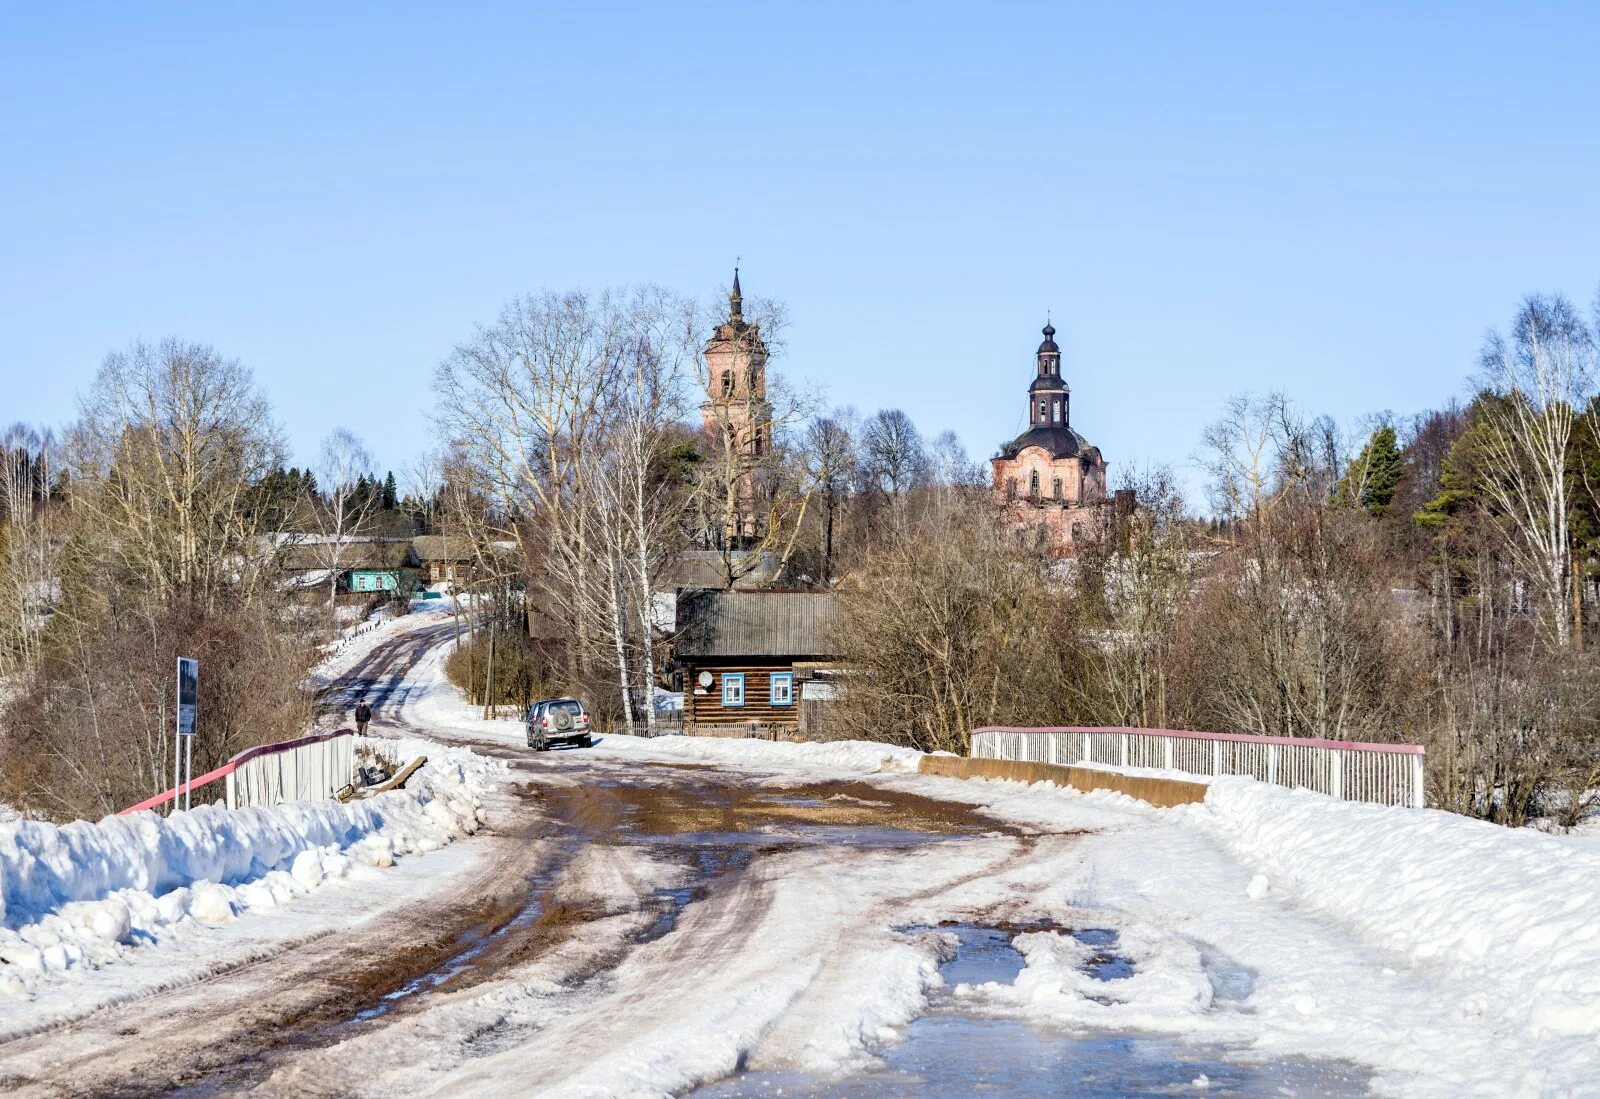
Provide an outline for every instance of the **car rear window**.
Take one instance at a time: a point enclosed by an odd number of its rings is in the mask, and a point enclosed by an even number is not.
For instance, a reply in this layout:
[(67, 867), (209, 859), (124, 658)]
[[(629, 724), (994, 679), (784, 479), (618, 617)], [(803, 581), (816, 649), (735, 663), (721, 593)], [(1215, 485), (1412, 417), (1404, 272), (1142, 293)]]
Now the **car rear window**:
[(581, 717), (584, 711), (580, 702), (570, 700), (550, 703), (547, 710), (552, 714), (559, 712), (565, 712), (574, 717)]

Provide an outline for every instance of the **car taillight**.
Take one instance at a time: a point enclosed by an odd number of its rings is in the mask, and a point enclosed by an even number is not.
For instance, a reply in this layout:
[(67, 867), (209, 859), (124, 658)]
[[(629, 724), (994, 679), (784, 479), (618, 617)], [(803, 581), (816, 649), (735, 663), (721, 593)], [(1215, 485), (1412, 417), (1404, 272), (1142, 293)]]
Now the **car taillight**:
[(547, 729), (551, 729), (551, 723), (549, 718), (545, 717), (542, 721), (542, 728)]

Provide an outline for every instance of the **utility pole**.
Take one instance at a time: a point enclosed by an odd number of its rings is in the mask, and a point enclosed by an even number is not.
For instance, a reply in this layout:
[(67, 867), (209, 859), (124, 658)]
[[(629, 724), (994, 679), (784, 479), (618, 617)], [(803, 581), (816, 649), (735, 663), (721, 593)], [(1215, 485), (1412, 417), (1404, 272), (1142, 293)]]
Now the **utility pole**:
[(493, 679), (498, 619), (495, 606), (495, 601), (491, 600), (488, 657), (485, 676), (484, 720), (490, 719), (493, 713)]

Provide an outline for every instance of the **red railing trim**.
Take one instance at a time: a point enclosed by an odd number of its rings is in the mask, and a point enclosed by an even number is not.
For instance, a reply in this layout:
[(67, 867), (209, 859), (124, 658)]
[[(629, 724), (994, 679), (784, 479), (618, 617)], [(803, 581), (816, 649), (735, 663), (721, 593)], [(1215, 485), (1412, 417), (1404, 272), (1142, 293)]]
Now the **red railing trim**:
[(985, 732), (1035, 734), (1056, 733), (1122, 733), (1144, 735), (1167, 736), (1188, 739), (1364, 751), (1409, 755), (1425, 755), (1425, 749), (1422, 745), (1404, 744), (1387, 744), (1302, 738), (1271, 737), (1246, 734), (1214, 733), (1134, 727), (1029, 727), (984, 726), (974, 731), (974, 735)]
[(231, 774), (242, 764), (256, 758), (331, 739), (345, 735), (355, 735), (354, 730), (343, 728), (331, 732), (315, 734), (289, 741), (259, 746), (238, 753), (221, 767), (120, 811), (115, 815), (125, 815), (157, 807), (180, 796), (187, 791), (191, 791)]
[(355, 731), (347, 727), (329, 732), (315, 734), (289, 741), (259, 746), (242, 751), (230, 759), (228, 766), (235, 767), (254, 758), (336, 738), (345, 735), (355, 735)]

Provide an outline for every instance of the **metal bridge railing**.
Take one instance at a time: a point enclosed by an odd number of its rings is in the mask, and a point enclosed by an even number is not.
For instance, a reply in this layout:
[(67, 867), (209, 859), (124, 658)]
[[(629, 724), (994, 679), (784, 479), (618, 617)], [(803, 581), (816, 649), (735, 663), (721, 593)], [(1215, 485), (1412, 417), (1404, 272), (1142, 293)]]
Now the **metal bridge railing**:
[(1164, 769), (1205, 776), (1239, 775), (1290, 787), (1301, 787), (1345, 800), (1421, 808), (1424, 803), (1424, 750), (1420, 745), (1350, 742), (1123, 727), (1060, 727), (1038, 728), (984, 727), (971, 734), (972, 757), (1063, 764), (1093, 763), (1111, 767)]
[(156, 807), (219, 779), (226, 779), (226, 803), (229, 809), (274, 805), (289, 801), (326, 799), (351, 782), (354, 776), (357, 735), (348, 728), (262, 746), (239, 753), (221, 767), (121, 811), (122, 815)]

